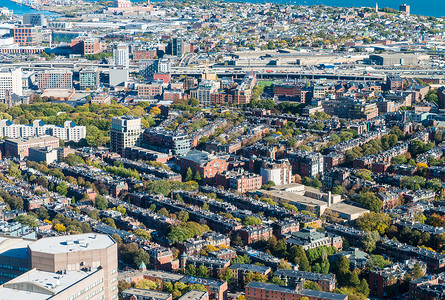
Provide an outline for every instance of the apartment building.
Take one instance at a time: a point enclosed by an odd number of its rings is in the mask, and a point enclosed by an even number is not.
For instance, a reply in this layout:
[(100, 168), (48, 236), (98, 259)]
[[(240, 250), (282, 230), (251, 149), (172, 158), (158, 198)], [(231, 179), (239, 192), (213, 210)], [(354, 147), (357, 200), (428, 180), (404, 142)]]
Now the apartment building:
[(307, 280), (315, 282), (319, 284), (323, 292), (332, 292), (336, 287), (336, 279), (334, 274), (323, 274), (308, 272), (293, 270), (288, 270), (280, 269), (274, 272), (274, 276), (278, 276), (282, 280), (289, 286), (297, 286), (301, 281), (305, 281)]
[(257, 174), (251, 173), (242, 169), (235, 170), (229, 170), (221, 172), (216, 175), (216, 186), (222, 186), (226, 189), (228, 189), (242, 193), (244, 193), (251, 190), (255, 190), (261, 188), (262, 184), (262, 177)]
[(7, 92), (10, 95), (15, 94), (19, 96), (23, 96), (22, 83), (22, 72), (20, 68), (0, 68), (0, 99), (5, 99)]
[(245, 291), (246, 300), (297, 300), (305, 297), (311, 300), (348, 300), (348, 295), (319, 291), (304, 289), (302, 283), (296, 287), (281, 286), (273, 284), (257, 282), (253, 281), (246, 286)]
[(273, 232), (272, 227), (265, 225), (250, 225), (252, 226), (247, 226), (239, 231), (239, 234), (244, 241), (247, 245), (254, 243), (261, 240), (265, 240), (266, 241), (273, 236)]
[(138, 97), (148, 98), (152, 98), (161, 96), (163, 92), (163, 83), (161, 82), (156, 82), (158, 81), (147, 84), (142, 84), (138, 85), (137, 89), (138, 93)]
[(186, 155), (190, 151), (191, 145), (190, 139), (188, 135), (177, 132), (160, 129), (157, 128), (153, 129), (147, 129), (143, 134), (143, 141), (147, 146), (147, 147), (164, 153), (168, 153), (172, 155)]
[(23, 159), (29, 155), (29, 149), (37, 147), (48, 147), (59, 148), (59, 138), (48, 136), (43, 136), (41, 137), (33, 137), (13, 139), (5, 139), (5, 155), (20, 158), (18, 159)]
[(306, 177), (313, 178), (323, 175), (324, 171), (324, 159), (322, 154), (315, 152), (298, 150), (298, 151), (287, 153), (286, 157), (288, 158), (292, 166), (294, 173), (298, 174), (302, 177)]
[(58, 69), (60, 70), (52, 69), (36, 73), (36, 77), (37, 85), (39, 89), (73, 89), (73, 75), (72, 71), (68, 70)]
[(116, 67), (129, 68), (129, 52), (128, 45), (124, 44), (119, 44), (114, 47), (113, 52), (114, 66)]
[(71, 49), (73, 54), (89, 55), (101, 53), (101, 45), (98, 39), (97, 38), (87, 37), (81, 37), (71, 40)]
[(342, 97), (340, 98), (327, 100), (322, 102), (323, 110), (329, 115), (333, 116), (337, 116), (340, 118), (356, 119), (360, 119), (369, 120), (378, 116), (378, 108), (376, 103), (369, 103), (362, 99), (357, 99), (349, 97)]
[(86, 126), (77, 126), (74, 122), (70, 121), (65, 121), (63, 126), (59, 126), (50, 124), (46, 124), (40, 120), (35, 120), (31, 125), (17, 124), (13, 124), (9, 119), (0, 120), (0, 138), (6, 138), (6, 137), (15, 139), (20, 138), (26, 138), (44, 136), (51, 136), (56, 137), (65, 141), (71, 141), (78, 142), (86, 137)]
[(97, 67), (89, 67), (82, 69), (79, 73), (79, 75), (80, 89), (84, 90), (86, 89), (95, 90), (99, 87), (100, 81), (100, 73)]
[(14, 42), (14, 43), (19, 45), (20, 46), (35, 46), (42, 42), (42, 29), (40, 26), (24, 25), (16, 25), (15, 27), (11, 29), (11, 35), (13, 36)]
[(121, 154), (125, 153), (124, 152), (125, 148), (133, 146), (139, 146), (142, 138), (142, 134), (141, 119), (133, 116), (124, 116), (120, 117), (112, 117), (112, 124), (110, 136), (110, 145), (111, 151)]

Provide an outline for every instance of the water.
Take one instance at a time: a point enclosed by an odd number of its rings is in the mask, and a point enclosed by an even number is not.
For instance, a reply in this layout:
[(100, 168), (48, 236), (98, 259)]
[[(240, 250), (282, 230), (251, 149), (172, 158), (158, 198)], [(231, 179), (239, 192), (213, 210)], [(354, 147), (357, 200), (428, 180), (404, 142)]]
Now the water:
[[(387, 7), (398, 10), (400, 5), (405, 3), (411, 6), (411, 14), (429, 16), (440, 17), (445, 16), (445, 9), (444, 0), (383, 0), (332, 0), (263, 0), (246, 0), (243, 2), (262, 3), (269, 2), (281, 4), (304, 5), (321, 5), (341, 7), (368, 7), (375, 8), (377, 2), (379, 8)], [(229, 0), (227, 1), (239, 2), (239, 0)]]
[[(380, 8), (387, 7), (398, 10), (400, 4), (406, 3), (411, 6), (411, 14), (440, 17), (445, 15), (445, 9), (444, 0), (383, 0), (325, 0), (244, 0), (244, 2), (261, 3), (270, 2), (282, 4), (305, 5), (319, 5), (323, 4), (328, 6), (347, 7), (369, 7), (374, 8), (378, 4)], [(39, 12), (45, 14), (52, 14), (51, 12), (43, 11), (38, 11), (29, 7), (18, 4), (9, 0), (0, 0), (0, 6), (5, 6), (14, 11), (14, 14), (22, 15), (24, 13), (32, 13)], [(228, 1), (238, 2), (241, 0), (225, 0)], [(137, 2), (137, 0), (132, 0), (133, 2)], [(96, 1), (94, 0), (86, 0), (89, 1)]]
[(37, 10), (27, 6), (19, 4), (9, 0), (0, 0), (0, 7), (6, 7), (11, 10), (13, 10), (14, 15), (22, 15), (25, 13), (40, 13), (46, 15), (54, 15), (56, 14), (48, 11), (38, 10)]

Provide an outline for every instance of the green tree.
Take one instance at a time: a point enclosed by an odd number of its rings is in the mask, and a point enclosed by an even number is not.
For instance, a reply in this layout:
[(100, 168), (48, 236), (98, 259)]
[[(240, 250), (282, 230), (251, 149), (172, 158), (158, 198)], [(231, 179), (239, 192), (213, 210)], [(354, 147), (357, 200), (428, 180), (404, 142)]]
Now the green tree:
[(39, 226), (38, 225), (38, 221), (34, 216), (28, 215), (22, 214), (24, 215), (18, 215), (18, 216), (14, 218), (14, 222), (16, 222), (27, 226), (31, 228)]
[(284, 259), (281, 259), (277, 267), (277, 269), (280, 269), (291, 270), (292, 268), (288, 262)]
[(200, 173), (197, 169), (194, 176), (194, 180), (198, 182), (199, 182), (203, 179), (202, 178)]
[(424, 273), (423, 272), (421, 267), (419, 263), (416, 263), (414, 266), (414, 267), (411, 274), (412, 278), (416, 279), (422, 277)]
[(342, 186), (336, 185), (338, 186), (333, 187), (332, 192), (333, 194), (337, 194), (340, 195), (344, 193), (344, 190)]
[(108, 201), (105, 197), (101, 195), (97, 195), (95, 199), (95, 207), (100, 210), (106, 210), (108, 207)]
[(349, 280), (349, 285), (352, 287), (356, 288), (360, 286), (360, 282), (361, 283), (357, 273), (358, 272), (352, 271)]
[(322, 289), (320, 285), (316, 282), (308, 280), (305, 280), (303, 286), (303, 288), (312, 290), (321, 291), (322, 291)]
[(163, 208), (160, 209), (156, 212), (159, 214), (166, 217), (169, 216), (169, 213), (167, 209), (163, 207)]
[(363, 206), (363, 207), (368, 209), (374, 212), (380, 211), (383, 207), (383, 203), (380, 199), (376, 197), (374, 193), (370, 192), (364, 192), (362, 193), (361, 193), (358, 199), (358, 200)]
[(366, 280), (364, 278), (360, 281), (360, 285), (357, 287), (357, 291), (362, 294), (368, 297), (370, 292), (369, 286)]
[(390, 264), (391, 264), (391, 262), (387, 260), (385, 260), (383, 256), (379, 255), (371, 255), (370, 258), (367, 263), (367, 269), (370, 271), (377, 269), (382, 269)]
[(158, 284), (157, 286), (156, 282), (146, 279), (142, 279), (142, 280), (135, 284), (135, 288), (149, 290), (155, 290), (158, 288)]
[(376, 231), (367, 231), (365, 234), (365, 235), (362, 240), (364, 250), (369, 253), (374, 251), (376, 247), (376, 243), (380, 238), (380, 236), (378, 232)]
[(273, 276), (270, 281), (270, 283), (283, 286), (285, 285), (285, 282), (282, 280), (277, 276)]
[(140, 267), (138, 266), (140, 266), (142, 262), (146, 265), (148, 266), (150, 263), (150, 257), (149, 255), (144, 249), (140, 248), (137, 251), (135, 256), (134, 257), (134, 266)]
[(178, 220), (182, 221), (183, 222), (187, 222), (189, 218), (189, 215), (187, 211), (180, 211), (178, 214)]
[(380, 234), (383, 235), (385, 232), (389, 227), (391, 220), (391, 219), (388, 215), (372, 212), (368, 213), (366, 213), (359, 217), (356, 221), (356, 223), (360, 230), (365, 231), (376, 231)]
[(187, 275), (196, 276), (196, 267), (194, 265), (191, 264), (187, 265), (187, 266), (185, 270), (185, 272)]
[(261, 219), (257, 218), (258, 217), (249, 216), (244, 219), (243, 224), (247, 226), (252, 225), (257, 225), (262, 224), (262, 223)]
[(196, 272), (197, 276), (204, 277), (209, 277), (209, 272), (208, 268), (207, 268), (204, 266), (200, 266), (198, 267)]
[(185, 178), (185, 181), (189, 181), (193, 180), (193, 173), (190, 167), (187, 170)]
[(62, 181), (57, 187), (56, 190), (60, 195), (66, 196), (68, 192), (68, 187), (66, 183), (66, 182)]
[(372, 180), (372, 172), (370, 170), (364, 169), (360, 169), (360, 170), (356, 172), (356, 175), (361, 178), (365, 180), (373, 181)]
[(295, 263), (298, 264), (301, 270), (304, 271), (310, 272), (311, 271), (311, 267), (308, 259), (304, 250), (302, 246), (298, 246), (295, 261)]
[(105, 224), (114, 228), (116, 228), (116, 227), (115, 223), (113, 219), (109, 217), (106, 218), (101, 219), (101, 221)]
[(140, 228), (135, 230), (134, 229), (133, 234), (135, 234), (137, 236), (147, 240), (151, 240), (151, 236), (150, 232), (146, 231), (147, 230), (141, 229)]

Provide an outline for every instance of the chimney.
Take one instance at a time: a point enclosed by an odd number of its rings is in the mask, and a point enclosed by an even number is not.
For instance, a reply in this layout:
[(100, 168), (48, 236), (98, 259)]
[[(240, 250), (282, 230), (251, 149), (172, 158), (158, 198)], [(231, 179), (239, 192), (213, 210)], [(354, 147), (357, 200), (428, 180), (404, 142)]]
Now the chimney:
[(328, 202), (327, 206), (330, 207), (331, 205), (331, 191), (328, 191)]

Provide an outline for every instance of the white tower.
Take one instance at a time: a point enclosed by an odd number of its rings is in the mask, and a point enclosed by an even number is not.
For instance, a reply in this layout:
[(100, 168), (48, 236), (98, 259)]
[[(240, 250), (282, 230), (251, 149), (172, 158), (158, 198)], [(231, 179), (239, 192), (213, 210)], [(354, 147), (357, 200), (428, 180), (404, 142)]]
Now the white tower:
[(129, 52), (128, 45), (124, 44), (118, 44), (113, 51), (114, 61), (114, 65), (117, 67), (121, 67), (128, 68), (129, 66)]

